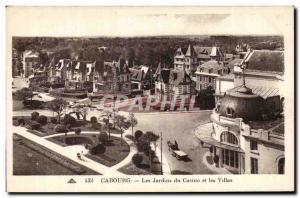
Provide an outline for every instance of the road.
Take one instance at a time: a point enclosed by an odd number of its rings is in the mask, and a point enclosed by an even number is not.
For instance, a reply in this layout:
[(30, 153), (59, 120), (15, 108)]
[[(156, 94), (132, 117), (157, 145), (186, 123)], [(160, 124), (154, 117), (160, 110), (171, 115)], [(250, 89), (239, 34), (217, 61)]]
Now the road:
[[(206, 166), (208, 165), (203, 161), (204, 155), (208, 152), (208, 148), (201, 148), (198, 138), (195, 137), (194, 131), (196, 127), (202, 124), (210, 121), (210, 117), (211, 111), (202, 111), (200, 112), (188, 113), (190, 112), (182, 113), (169, 112), (163, 113), (148, 113), (150, 114), (136, 113), (135, 115), (138, 121), (138, 125), (135, 128), (135, 130), (141, 130), (145, 132), (150, 130), (159, 135), (162, 131), (163, 143), (162, 148), (171, 170), (180, 174), (218, 174)], [(187, 153), (190, 159), (189, 161), (180, 161), (173, 157), (169, 151), (168, 152), (167, 140), (173, 141), (173, 143), (175, 139), (178, 143), (180, 149)], [(160, 147), (160, 144), (157, 145)]]

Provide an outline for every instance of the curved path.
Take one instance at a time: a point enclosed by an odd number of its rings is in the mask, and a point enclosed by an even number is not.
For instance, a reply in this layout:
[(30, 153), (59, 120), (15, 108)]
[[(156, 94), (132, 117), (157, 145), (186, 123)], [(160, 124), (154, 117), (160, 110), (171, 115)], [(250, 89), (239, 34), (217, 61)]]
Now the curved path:
[[(126, 138), (126, 134), (131, 135), (131, 131), (129, 130), (124, 131), (123, 135), (123, 139), (127, 142), (130, 147), (130, 151), (127, 157), (123, 160), (117, 164), (111, 167), (108, 167), (85, 157), (83, 162), (76, 157), (78, 156), (74, 154), (74, 148), (78, 152), (84, 151), (83, 145), (81, 150), (80, 147), (75, 148), (71, 146), (68, 146), (69, 148), (60, 146), (46, 139), (47, 138), (56, 136), (60, 136), (62, 134), (56, 134), (43, 137), (39, 137), (29, 132), (28, 133), (26, 128), (13, 126), (12, 131), (33, 141), (39, 144), (44, 145), (50, 149), (57, 152), (74, 161), (78, 162), (78, 163), (91, 169), (104, 175), (122, 174), (124, 173), (119, 172), (118, 169), (130, 163), (132, 157), (137, 151), (135, 144), (130, 139)], [(171, 174), (171, 170), (166, 158), (163, 153), (161, 154), (160, 148), (156, 146), (156, 154), (160, 163), (162, 163), (163, 174), (167, 175)], [(31, 116), (31, 113), (37, 110), (24, 110), (20, 111), (13, 111), (13, 116)], [(41, 115), (49, 116), (49, 117), (53, 116), (53, 112), (49, 110), (38, 110)], [(94, 116), (98, 117), (101, 112), (97, 111), (90, 111), (87, 116), (87, 119), (90, 119), (90, 117)], [(130, 115), (128, 112), (120, 111), (119, 114), (126, 116)], [(80, 133), (84, 133), (100, 133), (93, 131), (84, 131)], [(111, 134), (112, 136), (120, 138), (121, 134)], [(70, 132), (67, 134), (74, 134), (74, 132)], [(141, 115), (147, 115), (147, 113)]]

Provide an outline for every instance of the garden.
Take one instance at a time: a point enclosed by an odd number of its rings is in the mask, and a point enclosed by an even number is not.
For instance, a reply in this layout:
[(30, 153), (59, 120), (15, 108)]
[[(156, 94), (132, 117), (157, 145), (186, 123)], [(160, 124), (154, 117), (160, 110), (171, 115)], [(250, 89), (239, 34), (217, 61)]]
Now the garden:
[(15, 134), (13, 136), (13, 174), (16, 175), (77, 175), (75, 174), (82, 175), (98, 175), (100, 174), (83, 166), (73, 161), (68, 159), (61, 155), (43, 146), (33, 142), (19, 135)]
[(118, 137), (112, 136), (110, 138), (106, 132), (99, 132), (98, 134), (94, 133), (87, 133), (81, 134), (77, 132), (77, 134), (67, 135), (68, 136), (62, 135), (48, 138), (47, 140), (63, 146), (78, 145), (82, 145), (90, 151), (84, 156), (88, 158), (107, 166), (110, 167), (117, 164), (127, 157), (129, 153), (130, 149), (128, 144), (123, 140)]
[[(145, 175), (158, 174), (156, 175), (162, 174), (161, 165), (160, 161), (156, 155), (156, 144), (159, 138), (159, 136), (154, 133), (150, 131), (148, 131), (144, 133), (138, 129), (134, 134), (134, 136), (130, 135), (127, 135), (127, 139), (128, 138), (134, 141), (136, 148), (137, 146), (137, 151), (138, 152), (133, 155), (130, 163), (119, 169), (119, 171), (125, 174), (132, 175)], [(153, 146), (150, 145), (152, 144)]]

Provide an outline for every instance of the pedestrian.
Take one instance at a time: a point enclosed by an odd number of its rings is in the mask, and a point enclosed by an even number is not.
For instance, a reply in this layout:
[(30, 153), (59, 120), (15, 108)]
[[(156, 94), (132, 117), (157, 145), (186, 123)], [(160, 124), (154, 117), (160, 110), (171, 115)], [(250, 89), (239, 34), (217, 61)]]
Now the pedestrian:
[(80, 160), (82, 160), (81, 155), (80, 153), (77, 153), (77, 158)]

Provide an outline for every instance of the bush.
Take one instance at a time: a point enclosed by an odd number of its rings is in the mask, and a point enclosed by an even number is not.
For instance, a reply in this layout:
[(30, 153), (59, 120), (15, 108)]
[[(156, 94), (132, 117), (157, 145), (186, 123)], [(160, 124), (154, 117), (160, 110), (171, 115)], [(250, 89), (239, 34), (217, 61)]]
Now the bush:
[(57, 119), (54, 117), (51, 118), (51, 123), (56, 124), (57, 124)]
[(39, 113), (37, 112), (32, 112), (31, 115), (31, 120), (37, 120), (39, 116)]
[(143, 160), (143, 156), (140, 154), (137, 153), (133, 155), (132, 160), (133, 164), (137, 166), (141, 164)]
[(42, 125), (46, 125), (48, 121), (46, 116), (42, 115), (37, 118), (37, 122), (41, 124)]
[(41, 128), (41, 124), (36, 121), (32, 121), (30, 124), (31, 129), (36, 130), (40, 129)]
[(90, 152), (92, 155), (101, 154), (105, 153), (106, 149), (106, 147), (102, 144), (98, 144), (98, 145), (91, 148)]
[(67, 127), (65, 125), (59, 124), (54, 127), (55, 132), (60, 133), (66, 133), (67, 131)]
[(75, 134), (80, 135), (81, 131), (81, 128), (76, 128), (75, 130)]
[(24, 118), (19, 118), (18, 120), (18, 124), (21, 125), (25, 125), (25, 121)]
[(66, 114), (63, 121), (64, 124), (69, 126), (70, 129), (71, 127), (76, 125), (76, 119), (68, 114)]
[(13, 126), (19, 126), (20, 125), (18, 121), (19, 120), (13, 120)]
[(139, 130), (138, 129), (135, 133), (135, 135), (134, 135), (136, 140), (138, 140), (143, 134), (143, 132)]
[(102, 144), (106, 144), (106, 143), (108, 139), (108, 134), (105, 132), (100, 132), (99, 136), (99, 140)]
[(97, 123), (98, 121), (96, 117), (94, 116), (93, 116), (90, 118), (90, 122), (93, 123)]

